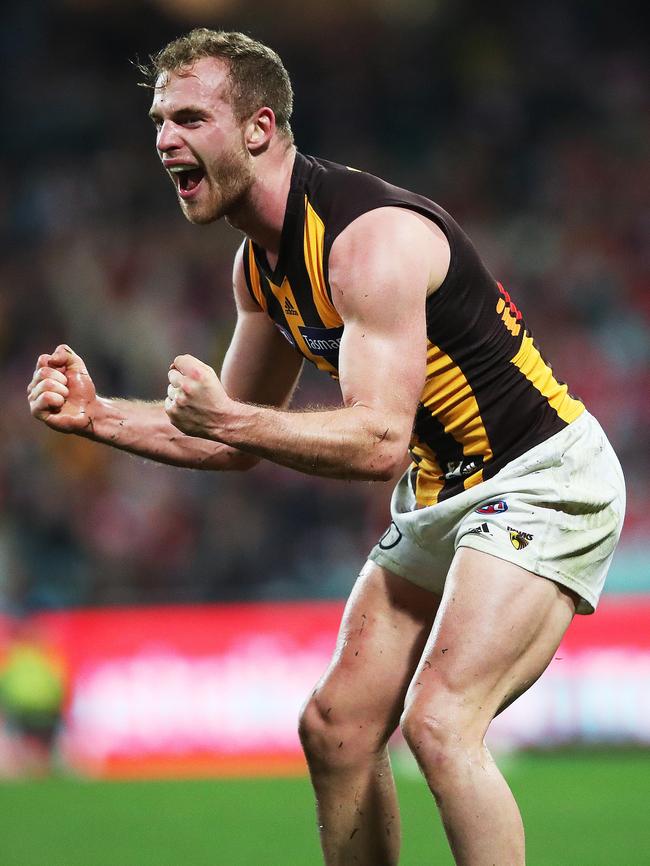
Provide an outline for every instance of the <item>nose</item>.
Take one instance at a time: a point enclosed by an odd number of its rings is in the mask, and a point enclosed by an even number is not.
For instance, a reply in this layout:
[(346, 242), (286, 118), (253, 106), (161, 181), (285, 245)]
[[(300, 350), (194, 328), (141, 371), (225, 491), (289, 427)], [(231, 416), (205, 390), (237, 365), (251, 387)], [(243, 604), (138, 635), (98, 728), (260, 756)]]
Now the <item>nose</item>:
[(182, 142), (179, 133), (178, 126), (169, 120), (165, 120), (162, 124), (158, 132), (156, 140), (156, 146), (159, 153), (166, 153), (181, 146)]

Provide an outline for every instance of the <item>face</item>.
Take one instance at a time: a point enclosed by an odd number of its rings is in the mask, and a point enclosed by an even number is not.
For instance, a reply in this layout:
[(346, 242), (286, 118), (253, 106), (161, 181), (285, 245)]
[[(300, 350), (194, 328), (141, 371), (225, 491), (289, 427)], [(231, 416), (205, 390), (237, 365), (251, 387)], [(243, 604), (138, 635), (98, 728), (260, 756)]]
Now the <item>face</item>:
[(234, 116), (228, 97), (227, 69), (224, 63), (214, 58), (202, 58), (195, 63), (189, 73), (164, 75), (158, 78), (150, 115), (156, 127), (156, 147), (161, 160), (175, 188), (182, 211), (190, 223), (207, 224), (229, 214), (242, 199), (252, 182), (252, 161), (244, 141), (244, 124), (239, 123)]

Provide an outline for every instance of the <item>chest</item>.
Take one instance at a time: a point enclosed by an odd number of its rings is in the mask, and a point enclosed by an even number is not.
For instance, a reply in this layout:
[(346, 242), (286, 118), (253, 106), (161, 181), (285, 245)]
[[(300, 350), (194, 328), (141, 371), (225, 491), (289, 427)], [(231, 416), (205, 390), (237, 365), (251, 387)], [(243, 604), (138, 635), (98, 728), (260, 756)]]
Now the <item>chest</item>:
[[(338, 374), (338, 358), (343, 329), (343, 321), (333, 305), (324, 273), (321, 244), (306, 243), (294, 246), (293, 254), (280, 262), (282, 266), (278, 274), (277, 262), (259, 261), (251, 244), (249, 267), (253, 292), (262, 306), (286, 339), (290, 342), (299, 353), (318, 367), (334, 376)], [(275, 269), (270, 273), (271, 265)]]
[(296, 350), (320, 369), (334, 375), (338, 374), (338, 362), (340, 345), (343, 333), (343, 322), (331, 303), (324, 303), (320, 293), (315, 293), (311, 284), (297, 279), (292, 280), (288, 274), (278, 285), (267, 278), (268, 314), (286, 339), (294, 346)]

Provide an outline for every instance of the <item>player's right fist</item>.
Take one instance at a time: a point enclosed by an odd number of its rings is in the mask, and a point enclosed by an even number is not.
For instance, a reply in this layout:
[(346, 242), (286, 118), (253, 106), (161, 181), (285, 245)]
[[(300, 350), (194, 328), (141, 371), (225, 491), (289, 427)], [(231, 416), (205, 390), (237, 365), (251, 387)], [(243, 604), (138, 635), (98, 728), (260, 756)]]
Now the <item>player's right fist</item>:
[(83, 361), (69, 346), (63, 344), (58, 346), (52, 354), (44, 354), (38, 358), (33, 377), (27, 388), (28, 400), (32, 416), (44, 422), (53, 429), (66, 433), (75, 433), (83, 435), (93, 435), (93, 415), (97, 402), (96, 390)]

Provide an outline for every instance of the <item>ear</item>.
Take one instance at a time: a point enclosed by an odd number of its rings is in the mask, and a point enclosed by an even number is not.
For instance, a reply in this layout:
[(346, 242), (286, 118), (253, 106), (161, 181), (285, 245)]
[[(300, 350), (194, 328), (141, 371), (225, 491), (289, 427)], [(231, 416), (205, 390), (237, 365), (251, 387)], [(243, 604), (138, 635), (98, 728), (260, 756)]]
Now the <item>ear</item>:
[(275, 116), (273, 110), (267, 107), (263, 107), (255, 112), (247, 123), (245, 130), (245, 142), (249, 151), (253, 154), (259, 153), (267, 147), (275, 132), (276, 126)]

